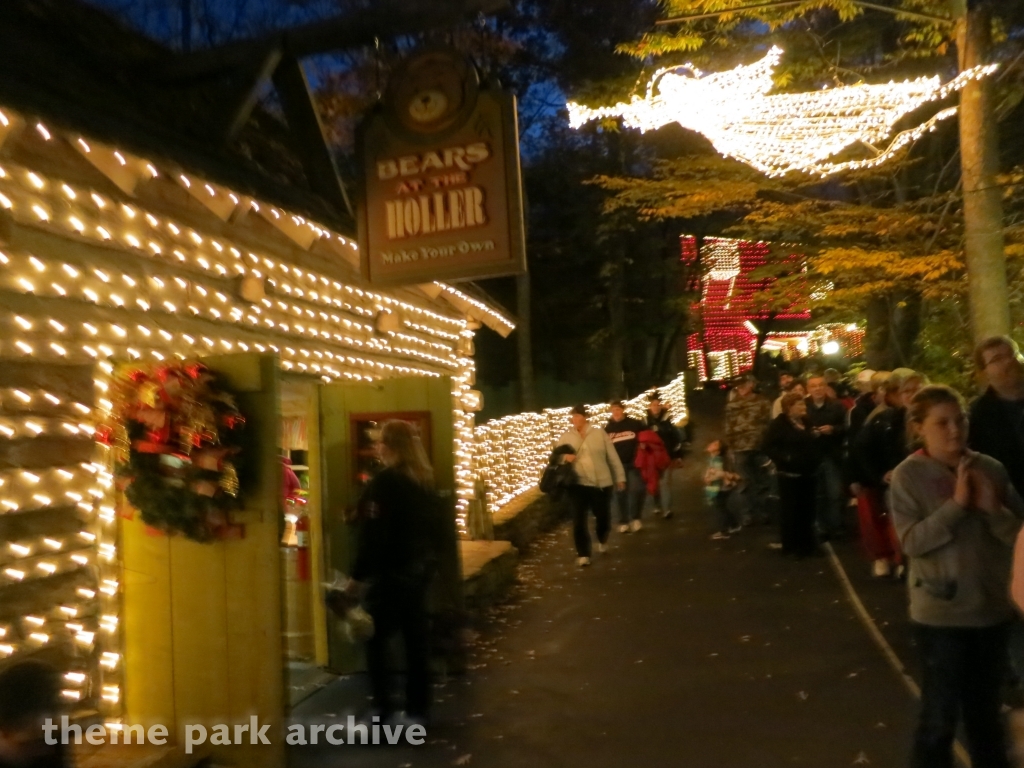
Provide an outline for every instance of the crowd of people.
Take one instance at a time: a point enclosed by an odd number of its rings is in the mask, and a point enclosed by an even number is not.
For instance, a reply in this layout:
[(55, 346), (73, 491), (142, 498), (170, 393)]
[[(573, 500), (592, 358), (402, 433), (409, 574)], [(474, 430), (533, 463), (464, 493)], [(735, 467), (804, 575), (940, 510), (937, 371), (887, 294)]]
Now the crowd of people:
[[(1011, 678), (1007, 664), (1012, 661), (1019, 684), (1024, 668), (1024, 654), (1009, 651), (1011, 636), (1024, 637), (1019, 613), (1024, 609), (1024, 501), (1024, 360), (1012, 339), (995, 336), (977, 345), (975, 365), (988, 386), (969, 408), (960, 393), (947, 386), (930, 384), (925, 376), (912, 370), (860, 371), (847, 383), (835, 370), (813, 371), (802, 381), (783, 373), (779, 378), (780, 393), (773, 404), (756, 392), (754, 379), (746, 378), (735, 385), (726, 408), (725, 445), (717, 439), (707, 447), (706, 496), (715, 508), (719, 539), (758, 519), (765, 506), (776, 511), (780, 540), (772, 545), (794, 559), (818, 554), (820, 542), (848, 535), (846, 508), (856, 506), (860, 541), (875, 576), (907, 579), (909, 612), (922, 664), (922, 703), (911, 759), (912, 768), (951, 766), (957, 725), (961, 720), (974, 767), (1009, 768), (1008, 743), (1001, 716), (1004, 684)], [(739, 519), (720, 512), (729, 505), (738, 511)]]
[[(907, 581), (909, 613), (922, 663), (922, 703), (911, 757), (912, 768), (951, 768), (957, 726), (962, 721), (969, 753), (975, 768), (1010, 768), (1008, 741), (1000, 713), (1011, 661), (1019, 681), (1024, 681), (1024, 653), (1009, 653), (1013, 636), (1024, 642), (1020, 613), (1024, 608), (1024, 500), (1024, 358), (1009, 337), (992, 337), (978, 345), (974, 361), (988, 388), (969, 406), (954, 388), (930, 384), (925, 375), (903, 367), (892, 371), (855, 370), (847, 380), (836, 369), (810, 370), (803, 378), (781, 372), (773, 399), (765, 395), (752, 375), (737, 380), (728, 395), (723, 436), (707, 444), (703, 494), (713, 522), (712, 540), (728, 539), (749, 526), (776, 524), (779, 536), (768, 545), (795, 560), (822, 554), (822, 543), (852, 537), (856, 530), (873, 576)], [(605, 552), (614, 504), (622, 533), (639, 531), (644, 508), (653, 506), (670, 515), (671, 468), (682, 463), (682, 442), (656, 395), (644, 420), (630, 418), (620, 402), (612, 404), (612, 417), (604, 429), (589, 425), (585, 406), (573, 409), (573, 426), (561, 437), (555, 460), (575, 470), (566, 488), (573, 512), (577, 562), (582, 567), (591, 564), (590, 514), (597, 519), (597, 552)]]
[(672, 516), (671, 495), (672, 470), (682, 464), (683, 441), (658, 393), (653, 393), (648, 399), (648, 408), (644, 421), (628, 416), (621, 400), (610, 403), (611, 417), (604, 429), (590, 425), (587, 406), (578, 404), (571, 411), (572, 427), (562, 435), (552, 456), (552, 465), (571, 466), (574, 471), (570, 482), (563, 484), (572, 509), (574, 539), (578, 565), (584, 567), (591, 564), (593, 546), (589, 528), (589, 519), (592, 513), (596, 521), (597, 552), (607, 552), (607, 542), (611, 529), (612, 507), (616, 507), (620, 533), (638, 532), (642, 527), (642, 517), (646, 508), (652, 508), (653, 513), (668, 518)]
[[(800, 558), (818, 553), (818, 542), (846, 537), (854, 530), (846, 510), (856, 503), (860, 534), (877, 576), (902, 575), (902, 563), (884, 500), (894, 468), (910, 454), (906, 431), (906, 410), (918, 390), (928, 382), (924, 376), (904, 367), (891, 372), (860, 370), (849, 383), (835, 369), (813, 370), (801, 379), (783, 371), (779, 377), (779, 393), (773, 402), (757, 391), (755, 378), (747, 375), (734, 385), (727, 402), (724, 436), (726, 469), (738, 476), (735, 484), (716, 493), (733, 498), (715, 500), (716, 506), (732, 506), (743, 525), (777, 521), (780, 541), (773, 543), (785, 555)], [(722, 442), (716, 440), (708, 449), (722, 453)], [(718, 528), (716, 539), (731, 533)]]
[[(961, 720), (974, 768), (1010, 768), (1008, 741), (1000, 713), (1010, 662), (1024, 681), (1024, 653), (1010, 653), (1011, 637), (1024, 638), (1020, 616), (1024, 606), (1024, 358), (1011, 338), (994, 336), (978, 345), (974, 361), (988, 386), (969, 408), (960, 393), (911, 370), (858, 371), (848, 383), (834, 370), (812, 371), (802, 379), (782, 373), (774, 402), (759, 391), (755, 377), (743, 377), (732, 388), (726, 405), (724, 435), (708, 443), (703, 492), (713, 519), (712, 539), (724, 540), (752, 525), (777, 523), (779, 536), (770, 546), (797, 560), (821, 553), (820, 542), (849, 536), (855, 506), (860, 539), (875, 576), (906, 578), (910, 614), (922, 663), (921, 712), (914, 739), (911, 768), (953, 768), (953, 742)], [(391, 637), (401, 634), (405, 653), (407, 718), (425, 723), (431, 703), (426, 597), (442, 546), (443, 515), (426, 453), (411, 425), (394, 420), (383, 427), (380, 449), (384, 468), (368, 485), (359, 504), (363, 524), (352, 579), (327, 595), (328, 606), (341, 615), (362, 601), (375, 626), (366, 648), (375, 717), (383, 722), (393, 715), (392, 676), (386, 650)], [(585, 405), (572, 409), (572, 426), (560, 439), (551, 461), (572, 508), (577, 564), (590, 566), (593, 548), (588, 518), (596, 517), (597, 552), (605, 552), (615, 507), (620, 534), (640, 532), (645, 510), (671, 517), (672, 471), (683, 463), (684, 441), (657, 393), (650, 396), (644, 420), (628, 416), (623, 402), (614, 402), (605, 428), (591, 426)], [(0, 672), (0, 765), (64, 766), (62, 749), (39, 743), (37, 730), (42, 717), (59, 710), (52, 669), (29, 662)]]

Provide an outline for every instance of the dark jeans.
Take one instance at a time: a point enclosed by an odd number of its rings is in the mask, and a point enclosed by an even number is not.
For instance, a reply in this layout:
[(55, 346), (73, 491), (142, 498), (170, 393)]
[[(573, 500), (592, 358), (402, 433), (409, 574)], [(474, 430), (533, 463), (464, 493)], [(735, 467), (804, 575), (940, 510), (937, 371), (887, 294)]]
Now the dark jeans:
[(596, 533), (599, 543), (607, 542), (610, 526), (610, 504), (612, 487), (598, 488), (580, 485), (574, 485), (569, 487), (569, 498), (573, 509), (574, 527), (574, 539), (578, 557), (587, 557), (591, 556), (591, 540), (589, 532), (589, 513), (592, 511), (596, 520)]
[(367, 666), (371, 682), (374, 706), (383, 718), (392, 713), (391, 690), (391, 673), (388, 662), (388, 652), (391, 639), (396, 633), (402, 636), (406, 665), (406, 712), (412, 717), (427, 717), (431, 701), (431, 683), (429, 665), (429, 643), (425, 585), (411, 586), (374, 585), (367, 599), (367, 607), (374, 621), (374, 633), (366, 647)]
[(808, 556), (815, 552), (817, 545), (814, 529), (816, 481), (814, 475), (798, 476), (788, 476), (780, 474), (778, 478), (780, 494), (780, 532), (783, 553), (799, 556)]
[(640, 519), (645, 499), (646, 489), (645, 484), (639, 470), (633, 467), (626, 469), (627, 484), (625, 490), (614, 490), (614, 501), (617, 508), (620, 523), (626, 524), (633, 520)]
[(734, 451), (735, 470), (742, 478), (742, 486), (736, 491), (740, 501), (740, 513), (745, 523), (766, 521), (769, 516), (769, 498), (771, 491), (771, 478), (768, 470), (766, 456), (759, 451)]
[(817, 491), (817, 522), (819, 531), (829, 537), (842, 534), (844, 526), (844, 511), (847, 499), (843, 485), (842, 473), (839, 462), (835, 457), (825, 456), (819, 465)]
[(1001, 715), (1001, 688), (1006, 671), (1009, 623), (990, 627), (943, 627), (915, 624), (915, 631), (923, 665), (923, 679), (920, 717), (914, 740), (911, 768), (952, 768), (954, 762), (952, 749), (958, 718), (962, 714), (968, 749), (973, 768), (1010, 768), (1007, 739)]
[(727, 533), (730, 529), (739, 525), (739, 521), (733, 509), (732, 490), (720, 490), (713, 500), (708, 503), (714, 514), (714, 524), (716, 532)]

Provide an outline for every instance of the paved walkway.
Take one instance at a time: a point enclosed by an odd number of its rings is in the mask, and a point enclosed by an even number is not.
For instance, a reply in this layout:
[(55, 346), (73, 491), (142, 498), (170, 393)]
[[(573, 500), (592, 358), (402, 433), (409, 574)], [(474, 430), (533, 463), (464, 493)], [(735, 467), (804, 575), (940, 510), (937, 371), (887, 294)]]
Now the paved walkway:
[[(627, 765), (703, 768), (831, 767), (865, 765), (898, 768), (905, 765), (916, 703), (869, 638), (825, 558), (790, 563), (766, 548), (772, 531), (754, 528), (726, 542), (709, 542), (709, 522), (700, 504), (697, 457), (678, 473), (676, 518), (651, 521), (639, 534), (612, 535), (611, 551), (588, 569), (577, 569), (567, 527), (544, 538), (523, 567), (516, 600), (497, 614), (476, 645), (471, 673), (439, 687), (435, 721), (424, 747), (302, 747), (291, 752), (293, 768), (334, 765), (412, 767), (457, 765), (616, 768)], [(345, 714), (341, 687), (326, 689), (303, 705), (302, 713)], [(698, 430), (695, 446), (709, 438)]]

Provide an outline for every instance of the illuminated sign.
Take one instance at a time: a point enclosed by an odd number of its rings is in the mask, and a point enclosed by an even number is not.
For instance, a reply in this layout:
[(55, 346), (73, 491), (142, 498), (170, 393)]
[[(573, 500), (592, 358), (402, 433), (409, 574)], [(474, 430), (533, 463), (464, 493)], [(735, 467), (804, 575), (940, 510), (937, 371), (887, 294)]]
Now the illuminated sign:
[(515, 274), (526, 271), (521, 183), (515, 101), (513, 96), (497, 89), (479, 87), (474, 69), (450, 51), (430, 51), (409, 60), (396, 75), (383, 104), (365, 121), (360, 131), (363, 183), (359, 215), (360, 250), (364, 275), (375, 285), (420, 284), (437, 280), (452, 281)]

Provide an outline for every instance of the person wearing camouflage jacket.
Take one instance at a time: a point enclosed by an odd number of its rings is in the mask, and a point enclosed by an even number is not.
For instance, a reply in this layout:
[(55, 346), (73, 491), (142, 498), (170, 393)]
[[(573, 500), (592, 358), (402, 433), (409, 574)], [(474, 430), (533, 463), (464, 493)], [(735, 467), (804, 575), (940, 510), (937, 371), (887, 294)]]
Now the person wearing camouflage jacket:
[(761, 451), (761, 444), (771, 419), (771, 402), (754, 391), (755, 381), (752, 376), (746, 376), (738, 382), (726, 406), (725, 439), (733, 454), (734, 465), (743, 480), (737, 494), (740, 498), (744, 524), (768, 521), (767, 503), (770, 487), (770, 477), (767, 471), (767, 459)]

